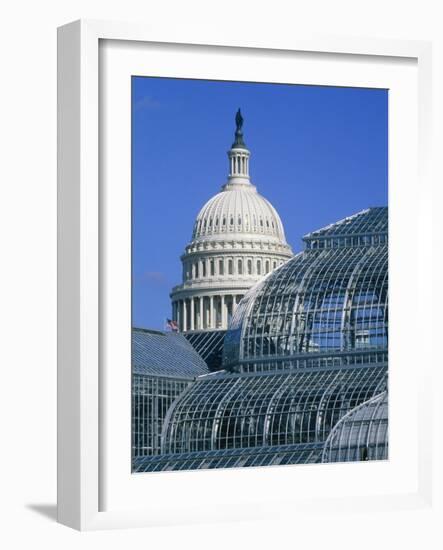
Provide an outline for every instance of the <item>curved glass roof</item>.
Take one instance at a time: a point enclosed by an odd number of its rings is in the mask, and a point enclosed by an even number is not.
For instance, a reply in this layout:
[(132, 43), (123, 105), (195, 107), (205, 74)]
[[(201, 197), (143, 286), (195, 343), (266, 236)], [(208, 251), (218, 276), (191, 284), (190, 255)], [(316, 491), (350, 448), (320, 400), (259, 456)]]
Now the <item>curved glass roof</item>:
[(193, 347), (206, 363), (209, 369), (214, 372), (221, 369), (223, 344), (224, 339), (226, 332), (225, 330), (208, 330), (204, 331), (189, 331), (183, 334), (190, 343), (191, 343)]
[(179, 395), (168, 409), (161, 434), (161, 456), (147, 457), (133, 464), (136, 471), (212, 468), (345, 460), (365, 460), (384, 458), (387, 452), (387, 409), (386, 380), (388, 365), (388, 283), (387, 208), (371, 208), (304, 237), (305, 250), (264, 278), (248, 292), (239, 305), (225, 337), (223, 353), (225, 371), (200, 375)]
[(241, 302), (231, 322), (224, 344), (223, 362), (226, 367), (235, 366), (246, 371), (285, 368), (289, 362), (293, 366), (306, 366), (304, 362), (296, 363), (305, 355), (340, 354), (352, 363), (361, 361), (359, 357), (387, 349), (388, 299), (388, 285), (387, 208), (369, 209), (305, 237), (306, 250), (297, 255), (252, 288)]
[(134, 375), (156, 376), (192, 379), (202, 374), (209, 372), (206, 364), (185, 337), (180, 334), (133, 328), (132, 333), (132, 367)]
[[(388, 234), (388, 226), (387, 207), (374, 207), (362, 211), (306, 235), (302, 238), (307, 248), (320, 248), (356, 245), (380, 244), (386, 242)], [(345, 237), (352, 238), (352, 240), (345, 241)], [(372, 237), (379, 237), (373, 240)]]
[(385, 391), (365, 402), (348, 413), (335, 425), (326, 441), (322, 455), (322, 462), (339, 462), (369, 460), (383, 460), (388, 458), (388, 395)]
[(314, 444), (259, 447), (244, 449), (229, 449), (214, 451), (208, 451), (150, 456), (141, 456), (133, 459), (133, 473), (175, 470), (181, 471), (185, 470), (268, 466), (315, 463), (320, 462), (323, 444)]
[(331, 429), (337, 421), (352, 409), (382, 391), (386, 373), (386, 365), (371, 366), (366, 365), (352, 368), (302, 369), (283, 373), (215, 374), (200, 377), (183, 392), (178, 400), (173, 403), (166, 416), (162, 438), (162, 453), (177, 453), (274, 445), (304, 444), (325, 441)]

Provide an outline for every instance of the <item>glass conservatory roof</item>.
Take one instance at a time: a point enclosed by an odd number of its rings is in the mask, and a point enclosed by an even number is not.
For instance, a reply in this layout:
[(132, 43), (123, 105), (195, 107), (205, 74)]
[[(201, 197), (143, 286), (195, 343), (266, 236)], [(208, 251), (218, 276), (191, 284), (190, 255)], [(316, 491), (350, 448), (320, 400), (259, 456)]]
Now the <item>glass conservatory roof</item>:
[[(318, 230), (312, 232), (304, 236), (303, 240), (308, 249), (311, 241), (329, 240), (340, 237), (368, 237), (374, 235), (387, 236), (388, 232), (388, 211), (387, 207), (375, 207), (364, 210)], [(364, 244), (363, 240), (360, 244)]]
[(210, 372), (205, 362), (195, 350), (185, 337), (180, 334), (133, 328), (132, 333), (132, 367), (134, 375), (156, 376), (193, 379), (198, 376)]
[(168, 454), (221, 449), (322, 442), (326, 440), (332, 426), (352, 409), (383, 390), (386, 374), (386, 364), (351, 367), (301, 369), (284, 372), (260, 373), (221, 373), (203, 376), (196, 379), (171, 406), (166, 417), (162, 437), (162, 453)]
[[(241, 301), (234, 315), (225, 338), (222, 364), (227, 368), (241, 368), (245, 370), (270, 369), (278, 368), (278, 363), (291, 358), (292, 366), (301, 366), (297, 361), (302, 356), (370, 354), (387, 349), (388, 299), (388, 283), (387, 208), (374, 208), (362, 212), (314, 233), (306, 237), (307, 249), (294, 257), (253, 287)], [(318, 237), (332, 238), (330, 247), (327, 239), (320, 244)]]
[(185, 333), (184, 335), (194, 348), (207, 364), (211, 371), (221, 370), (223, 343), (226, 331), (222, 330), (212, 330), (210, 331), (193, 331)]
[(388, 392), (384, 391), (365, 402), (348, 413), (335, 425), (326, 441), (322, 457), (322, 462), (342, 462), (364, 460), (383, 460), (388, 458)]
[(251, 467), (275, 465), (315, 463), (320, 462), (323, 444), (307, 444), (261, 447), (245, 449), (227, 449), (215, 451), (192, 452), (186, 453), (139, 457), (133, 458), (133, 473), (179, 470), (188, 470), (222, 468)]
[(387, 455), (387, 396), (385, 392), (388, 367), (388, 247), (387, 242), (388, 208), (371, 208), (308, 235), (304, 238), (305, 250), (265, 277), (248, 292), (237, 307), (224, 339), (222, 372), (210, 372), (197, 350), (206, 358), (219, 341), (209, 333), (195, 334), (191, 341), (195, 348), (182, 335), (133, 330), (134, 370), (139, 369), (148, 374), (195, 378), (168, 408), (162, 427), (160, 455), (133, 458), (134, 472), (256, 466), (337, 461), (380, 459)]

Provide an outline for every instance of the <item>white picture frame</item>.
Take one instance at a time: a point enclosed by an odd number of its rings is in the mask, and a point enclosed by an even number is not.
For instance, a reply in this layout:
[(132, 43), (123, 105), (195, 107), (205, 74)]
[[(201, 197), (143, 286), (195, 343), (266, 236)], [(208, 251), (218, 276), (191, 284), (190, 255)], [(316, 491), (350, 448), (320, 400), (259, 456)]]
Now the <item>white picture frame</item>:
[[(290, 467), (226, 472), (192, 472), (134, 476), (125, 470), (125, 457), (130, 453), (127, 424), (112, 417), (114, 440), (109, 437), (110, 400), (122, 400), (117, 395), (119, 379), (105, 373), (103, 346), (103, 304), (108, 302), (110, 281), (102, 282), (109, 262), (103, 243), (109, 228), (101, 215), (120, 205), (124, 227), (128, 228), (125, 196), (105, 199), (104, 182), (100, 169), (103, 158), (103, 128), (99, 125), (105, 108), (101, 103), (100, 87), (110, 82), (100, 73), (104, 65), (114, 63), (113, 77), (121, 75), (118, 60), (125, 62), (132, 48), (155, 45), (150, 54), (150, 64), (162, 65), (161, 46), (194, 50), (205, 55), (213, 71), (222, 70), (214, 55), (214, 48), (220, 48), (232, 58), (259, 53), (280, 58), (282, 72), (290, 55), (297, 53), (331, 59), (335, 57), (348, 63), (364, 63), (367, 75), (378, 72), (377, 60), (384, 60), (394, 65), (403, 60), (414, 64), (418, 86), (418, 98), (410, 94), (409, 101), (414, 99), (418, 125), (411, 114), (411, 127), (418, 136), (418, 155), (408, 167), (418, 166), (419, 188), (414, 174), (404, 174), (405, 209), (413, 204), (414, 196), (419, 199), (415, 238), (426, 235), (431, 223), (430, 200), (432, 183), (429, 175), (431, 47), (429, 43), (337, 37), (298, 36), (288, 42), (263, 39), (254, 43), (240, 39), (211, 44), (198, 37), (155, 35), (152, 30), (135, 24), (94, 21), (78, 21), (60, 28), (58, 38), (59, 130), (58, 151), (58, 209), (59, 229), (58, 252), (59, 301), (58, 312), (58, 521), (81, 530), (182, 523), (202, 521), (260, 518), (264, 505), (272, 503), (273, 513), (280, 516), (311, 508), (326, 509), (332, 505), (346, 515), (356, 504), (366, 510), (430, 507), (432, 500), (431, 435), (430, 431), (432, 346), (422, 352), (423, 365), (417, 377), (402, 381), (415, 392), (416, 408), (411, 409), (412, 421), (417, 423), (416, 456), (389, 490), (352, 491), (363, 475), (357, 465), (347, 464), (348, 488), (341, 483), (344, 465), (328, 466), (316, 475), (323, 479), (332, 473), (336, 480), (326, 491), (313, 487), (300, 488), (301, 497), (292, 497), (276, 487), (284, 485)], [(431, 279), (425, 267), (432, 254), (432, 245), (424, 243), (412, 257), (418, 270), (410, 281), (417, 284), (416, 307), (422, 316), (427, 306), (418, 298), (421, 291), (429, 295), (430, 289), (424, 281)], [(227, 482), (249, 490), (227, 511), (222, 488)], [(126, 123), (119, 122), (119, 137), (127, 142), (116, 142), (112, 147), (119, 146), (126, 161), (130, 150)], [(195, 488), (196, 502), (185, 505), (178, 496), (172, 503), (170, 494), (190, 490), (190, 485)], [(199, 490), (201, 501), (206, 489), (219, 495), (218, 505), (208, 507), (204, 501), (198, 506)], [(123, 233), (123, 244), (112, 261), (127, 260), (128, 240)], [(375, 463), (373, 477), (395, 476)], [(142, 506), (139, 500), (148, 485), (153, 502)], [(116, 44), (116, 56), (99, 48), (107, 41)], [(116, 441), (121, 435), (124, 449), (120, 459)], [(118, 404), (112, 410), (125, 411), (125, 403)], [(117, 460), (106, 461), (111, 449)], [(306, 478), (313, 475), (307, 467), (303, 467)], [(398, 262), (397, 255), (391, 255), (391, 262)], [(260, 495), (253, 490), (259, 482)], [(178, 69), (171, 68), (169, 74), (176, 74)], [(395, 156), (395, 143), (389, 142)], [(201, 74), (201, 66), (193, 76)]]

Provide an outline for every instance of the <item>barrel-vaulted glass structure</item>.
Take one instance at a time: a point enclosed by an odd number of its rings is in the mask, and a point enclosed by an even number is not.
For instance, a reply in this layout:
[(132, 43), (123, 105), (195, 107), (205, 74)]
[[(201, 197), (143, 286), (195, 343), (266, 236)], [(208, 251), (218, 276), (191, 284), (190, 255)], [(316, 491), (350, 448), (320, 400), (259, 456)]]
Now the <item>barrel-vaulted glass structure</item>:
[(251, 375), (231, 374), (201, 378), (189, 388), (171, 408), (165, 432), (162, 453), (175, 453), (249, 447), (323, 442), (337, 421), (349, 411), (383, 389), (384, 376), (379, 367), (338, 369), (332, 367), (325, 370), (302, 369), (289, 373), (262, 373)]
[(370, 208), (304, 237), (304, 250), (256, 284), (240, 302), (225, 337), (223, 353), (223, 371), (198, 376), (173, 402), (166, 414), (161, 437), (161, 451), (158, 457), (145, 457), (134, 462), (134, 471), (147, 471), (361, 460), (387, 459), (388, 283), (388, 208)]
[(170, 406), (182, 392), (197, 376), (208, 372), (207, 365), (183, 336), (179, 334), (133, 328), (132, 335), (132, 457), (155, 455), (161, 452), (161, 435), (164, 419)]
[(388, 458), (388, 393), (384, 391), (352, 410), (335, 425), (325, 443), (322, 455), (322, 462), (339, 462), (365, 460), (380, 460)]
[(338, 223), (308, 235), (304, 239), (306, 249), (253, 288), (240, 304), (225, 340), (224, 353), (224, 364), (243, 372), (336, 364), (340, 365), (387, 360), (388, 292), (387, 208), (373, 208), (346, 219)]

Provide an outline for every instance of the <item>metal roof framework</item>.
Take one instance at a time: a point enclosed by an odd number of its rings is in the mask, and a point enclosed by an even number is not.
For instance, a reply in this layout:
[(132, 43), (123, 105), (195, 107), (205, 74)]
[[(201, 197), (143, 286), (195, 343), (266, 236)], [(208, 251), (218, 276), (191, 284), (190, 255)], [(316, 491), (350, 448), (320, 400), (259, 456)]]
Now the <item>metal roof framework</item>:
[[(144, 459), (143, 466), (134, 461), (137, 471), (164, 469), (197, 469), (209, 467), (234, 467), (273, 464), (280, 460), (283, 446), (287, 463), (318, 462), (336, 459), (336, 455), (323, 454), (325, 443), (344, 417), (356, 425), (364, 411), (374, 411), (373, 399), (386, 390), (388, 369), (388, 259), (387, 238), (388, 208), (371, 208), (304, 237), (306, 249), (262, 280), (250, 290), (239, 305), (224, 340), (223, 360), (224, 372), (201, 375), (182, 392), (169, 408), (163, 425), (160, 456)], [(357, 441), (355, 454), (349, 454), (349, 460), (382, 459), (383, 452), (371, 454), (363, 438)], [(342, 435), (352, 433), (342, 424)], [(387, 415), (379, 425), (387, 426)]]

